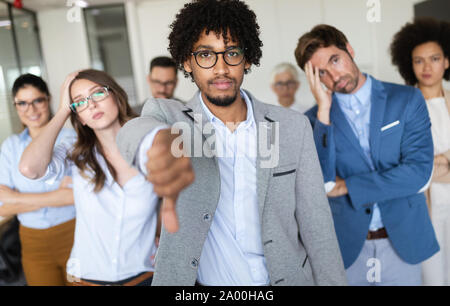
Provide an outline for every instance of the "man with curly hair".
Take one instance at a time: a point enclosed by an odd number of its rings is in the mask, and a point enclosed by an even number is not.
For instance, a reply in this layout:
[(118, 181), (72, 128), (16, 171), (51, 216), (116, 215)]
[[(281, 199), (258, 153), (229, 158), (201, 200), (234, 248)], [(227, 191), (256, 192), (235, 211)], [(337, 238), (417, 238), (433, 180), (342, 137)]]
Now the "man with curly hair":
[(379, 81), (367, 74), (362, 73), (354, 61), (355, 52), (343, 33), (330, 25), (318, 25), (300, 38), (295, 53), (298, 64), (306, 73), (310, 87), (317, 104), (306, 113), (312, 123), (314, 137), (325, 180), (325, 186), (333, 215), (337, 234), (350, 285), (421, 285), (421, 263), (440, 249), (427, 211), (424, 193), (431, 177), (433, 162), (433, 149), (428, 112), (422, 95), (418, 89)]
[(406, 83), (418, 87), (424, 96), (430, 116), (432, 125), (431, 129), (434, 147), (434, 170), (430, 187), (426, 193), (432, 222), (437, 235), (441, 250), (422, 264), (424, 285), (450, 285), (450, 167), (450, 91), (445, 91), (443, 85), (444, 80), (450, 80), (450, 23), (429, 18), (416, 18), (413, 23), (408, 23), (395, 35), (391, 45), (391, 55), (393, 64), (397, 66)]
[[(173, 101), (154, 99), (145, 104), (141, 117), (125, 125), (119, 133), (118, 141), (122, 153), (129, 162), (135, 162), (153, 184), (155, 192), (164, 198), (161, 213), (164, 226), (156, 259), (155, 285), (346, 285), (345, 273), (335, 233), (331, 214), (323, 187), (323, 179), (308, 120), (301, 113), (261, 103), (247, 91), (240, 89), (244, 76), (253, 65), (258, 65), (262, 54), (256, 17), (246, 4), (237, 0), (198, 0), (186, 4), (177, 15), (171, 26), (169, 50), (180, 69), (195, 82), (199, 90), (186, 105)], [(185, 151), (193, 148), (194, 156), (175, 154), (182, 145)], [(175, 126), (182, 127), (182, 137), (175, 132)], [(200, 155), (196, 145), (200, 141)], [(265, 154), (268, 147), (271, 154)]]

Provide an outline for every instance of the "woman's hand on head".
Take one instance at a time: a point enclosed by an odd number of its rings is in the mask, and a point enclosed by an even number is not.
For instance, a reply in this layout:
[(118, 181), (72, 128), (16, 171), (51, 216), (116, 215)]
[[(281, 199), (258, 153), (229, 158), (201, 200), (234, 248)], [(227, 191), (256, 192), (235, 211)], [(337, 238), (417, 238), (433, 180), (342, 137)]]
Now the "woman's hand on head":
[(58, 111), (61, 111), (68, 115), (70, 114), (71, 110), (70, 111), (70, 106), (71, 100), (69, 90), (70, 85), (72, 82), (76, 77), (81, 70), (77, 70), (77, 71), (70, 73), (66, 78), (64, 82), (61, 87), (60, 94), (60, 103)]

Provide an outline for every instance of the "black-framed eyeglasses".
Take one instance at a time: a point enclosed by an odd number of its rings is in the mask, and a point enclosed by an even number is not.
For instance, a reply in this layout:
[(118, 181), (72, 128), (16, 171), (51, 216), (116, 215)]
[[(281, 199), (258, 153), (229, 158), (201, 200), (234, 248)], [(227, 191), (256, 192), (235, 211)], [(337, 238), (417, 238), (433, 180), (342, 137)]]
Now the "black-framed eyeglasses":
[(48, 97), (39, 97), (30, 102), (22, 101), (18, 101), (14, 102), (14, 104), (19, 112), (26, 112), (28, 109), (30, 105), (32, 105), (36, 108), (40, 109), (44, 107), (45, 107), (47, 100), (48, 102)]
[(222, 54), (224, 60), (227, 65), (234, 66), (241, 64), (244, 58), (244, 50), (238, 47), (231, 47), (221, 52), (217, 52), (210, 50), (202, 50), (191, 53), (194, 57), (197, 64), (202, 68), (207, 69), (211, 68), (216, 65), (218, 58), (218, 54)]
[(88, 97), (79, 99), (70, 104), (70, 109), (74, 112), (79, 113), (84, 110), (88, 108), (89, 104), (89, 100), (90, 100), (95, 103), (103, 100), (107, 97), (109, 96), (109, 88), (107, 87), (100, 87), (96, 89), (95, 89), (93, 93), (89, 96)]
[(163, 87), (173, 87), (175, 86), (177, 82), (175, 81), (168, 81), (164, 82), (154, 79), (150, 79), (150, 82), (155, 85)]

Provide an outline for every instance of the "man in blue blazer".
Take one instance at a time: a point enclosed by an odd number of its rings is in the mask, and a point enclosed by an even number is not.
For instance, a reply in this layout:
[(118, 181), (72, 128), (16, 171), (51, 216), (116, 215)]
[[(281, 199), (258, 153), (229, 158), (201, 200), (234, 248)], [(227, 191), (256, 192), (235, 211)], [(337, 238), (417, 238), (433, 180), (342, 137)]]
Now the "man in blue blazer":
[(419, 90), (411, 87), (381, 82), (366, 74), (361, 73), (354, 61), (354, 51), (343, 33), (329, 25), (318, 25), (300, 38), (295, 53), (297, 63), (306, 73), (311, 90), (318, 104), (306, 112), (313, 126), (315, 141), (325, 181), (325, 185), (348, 278), (349, 285), (421, 285), (421, 262), (433, 255), (439, 248), (429, 216), (423, 191), (427, 188), (433, 169), (433, 147), (428, 113), (424, 99)]

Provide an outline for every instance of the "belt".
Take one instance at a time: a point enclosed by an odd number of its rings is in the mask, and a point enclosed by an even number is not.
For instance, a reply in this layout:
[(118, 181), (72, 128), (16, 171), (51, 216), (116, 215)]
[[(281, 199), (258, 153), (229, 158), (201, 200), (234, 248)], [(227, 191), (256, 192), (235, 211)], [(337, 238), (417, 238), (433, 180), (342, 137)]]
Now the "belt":
[(381, 228), (376, 231), (369, 231), (367, 235), (367, 240), (372, 240), (379, 239), (388, 238), (388, 235), (386, 230), (383, 226), (383, 228)]
[(112, 283), (105, 282), (101, 282), (97, 283), (93, 281), (90, 281), (82, 279), (77, 280), (72, 283), (73, 286), (135, 286), (140, 283), (151, 277), (153, 277), (153, 272), (146, 272), (124, 283), (118, 282), (110, 282)]

